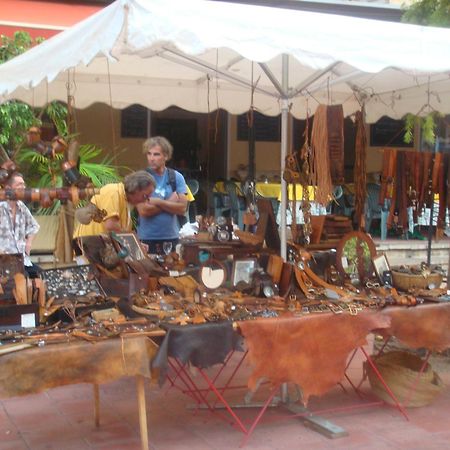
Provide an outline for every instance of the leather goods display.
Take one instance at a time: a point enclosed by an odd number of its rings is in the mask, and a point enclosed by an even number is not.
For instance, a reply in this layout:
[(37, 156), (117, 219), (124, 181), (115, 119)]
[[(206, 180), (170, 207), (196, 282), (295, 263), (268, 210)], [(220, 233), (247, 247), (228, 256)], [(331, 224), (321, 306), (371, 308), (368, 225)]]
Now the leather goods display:
[(347, 357), (351, 351), (365, 344), (367, 334), (372, 330), (386, 328), (389, 324), (389, 318), (375, 313), (364, 313), (356, 316), (327, 314), (298, 318), (263, 319), (256, 321), (239, 322), (239, 328), (246, 341), (249, 351), (249, 357), (253, 367), (253, 371), (248, 381), (249, 388), (254, 390), (260, 378), (267, 378), (274, 386), (287, 382), (292, 382), (297, 384), (301, 387), (303, 395), (303, 402), (306, 406), (311, 395), (322, 395), (342, 379), (344, 375)]
[(383, 155), (383, 163), (379, 204), (383, 206), (386, 199), (391, 200), (389, 213), (387, 221), (388, 228), (398, 228), (406, 232), (408, 225), (407, 208), (412, 207), (413, 218), (415, 223), (424, 208), (430, 208), (435, 199), (435, 195), (439, 195), (439, 205), (437, 213), (437, 237), (441, 236), (445, 227), (445, 219), (446, 209), (449, 203), (448, 193), (449, 187), (448, 177), (450, 172), (448, 155), (442, 153), (420, 152), (411, 152), (386, 148)]
[(310, 157), (311, 180), (309, 184), (316, 186), (315, 199), (319, 204), (326, 205), (332, 196), (333, 190), (333, 185), (331, 177), (331, 167), (329, 147), (327, 105), (319, 105), (314, 115), (314, 119), (311, 136), (311, 159)]
[(52, 188), (51, 189), (41, 188), (10, 189), (10, 188), (0, 190), (0, 201), (11, 200), (21, 200), (25, 202), (38, 202), (43, 206), (49, 207), (56, 199), (63, 201), (71, 200), (76, 206), (80, 200), (87, 199), (99, 193), (99, 189), (95, 188), (77, 188), (75, 185), (70, 187)]

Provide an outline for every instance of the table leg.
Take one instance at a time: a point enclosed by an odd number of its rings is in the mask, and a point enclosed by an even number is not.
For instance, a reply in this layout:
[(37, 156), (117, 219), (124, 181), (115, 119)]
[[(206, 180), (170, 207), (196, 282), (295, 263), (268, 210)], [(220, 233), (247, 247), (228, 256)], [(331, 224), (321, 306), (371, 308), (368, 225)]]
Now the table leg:
[(99, 385), (96, 383), (93, 384), (94, 402), (94, 414), (95, 426), (98, 427), (100, 426), (100, 402)]
[(139, 415), (140, 430), (142, 450), (148, 450), (149, 448), (148, 437), (147, 422), (146, 405), (145, 396), (144, 381), (144, 377), (140, 375), (136, 375), (136, 382), (137, 392)]

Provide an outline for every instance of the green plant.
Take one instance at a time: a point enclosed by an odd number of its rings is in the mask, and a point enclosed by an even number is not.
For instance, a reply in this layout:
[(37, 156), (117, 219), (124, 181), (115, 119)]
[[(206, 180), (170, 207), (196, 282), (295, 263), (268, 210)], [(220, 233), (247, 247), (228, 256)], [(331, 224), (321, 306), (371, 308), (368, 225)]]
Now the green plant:
[[(55, 159), (50, 159), (29, 148), (24, 148), (17, 154), (16, 161), (23, 172), (29, 186), (38, 188), (59, 187), (63, 186), (63, 174), (60, 167), (63, 160), (63, 155), (55, 155)], [(91, 144), (80, 145), (79, 154), (79, 170), (81, 174), (90, 178), (96, 188), (108, 183), (121, 181), (121, 177), (118, 171), (119, 168), (114, 165), (114, 157), (106, 156), (102, 158), (101, 157), (103, 150)], [(37, 214), (54, 214), (59, 211), (60, 203), (59, 201), (53, 204), (50, 208), (38, 208)], [(94, 161), (101, 158), (98, 163)]]
[(67, 137), (69, 133), (67, 122), (67, 117), (68, 113), (67, 106), (57, 101), (53, 101), (45, 106), (41, 111), (39, 115), (45, 114), (52, 121), (56, 128), (58, 135), (62, 136)]
[(407, 143), (412, 143), (414, 136), (414, 130), (416, 125), (421, 129), (423, 141), (428, 144), (434, 145), (436, 140), (436, 130), (438, 122), (443, 116), (443, 115), (437, 112), (432, 112), (422, 118), (413, 114), (408, 114), (405, 118), (405, 128), (404, 141)]
[[(427, 26), (450, 27), (450, 0), (418, 0), (407, 6), (403, 6), (404, 11), (401, 20), (403, 22)], [(434, 145), (436, 138), (435, 132), (439, 121), (443, 116), (437, 112), (433, 111), (423, 117), (419, 117), (418, 115), (408, 114), (405, 120), (405, 130), (404, 141), (410, 144), (413, 140), (414, 128), (416, 124), (420, 127), (422, 133), (423, 142)]]
[(40, 121), (35, 116), (33, 110), (27, 105), (21, 102), (14, 101), (10, 101), (0, 106), (0, 144), (2, 144), (8, 152), (9, 156), (13, 155), (18, 147), (22, 142), (27, 129), (34, 125), (40, 126)]
[[(74, 136), (69, 134), (69, 129), (67, 119), (68, 111), (66, 105), (60, 102), (54, 101), (48, 104), (44, 108), (34, 109), (25, 103), (13, 100), (0, 105), (0, 143), (14, 159), (19, 166), (26, 179), (29, 186), (39, 188), (60, 187), (64, 186), (63, 173), (60, 167), (64, 157), (58, 153), (52, 160), (26, 146), (26, 132), (32, 126), (42, 126), (43, 117), (53, 123), (59, 135), (69, 142)], [(118, 168), (113, 165), (113, 157), (102, 157), (102, 149), (86, 143), (79, 148), (79, 170), (81, 174), (90, 178), (94, 186), (98, 187), (111, 182), (119, 181), (121, 177), (118, 172)], [(10, 38), (4, 35), (0, 35), (0, 64), (5, 62), (24, 52), (43, 41), (43, 38), (32, 39), (26, 31), (18, 31)], [(60, 203), (55, 201), (51, 208), (40, 208), (37, 213), (44, 214), (56, 213), (59, 209)]]
[(402, 21), (422, 25), (430, 25), (442, 27), (450, 27), (450, 0), (421, 0), (419, 1), (415, 1), (409, 6), (404, 8), (404, 12), (402, 16)]
[(44, 38), (39, 37), (35, 39), (31, 38), (28, 32), (24, 31), (16, 31), (12, 38), (4, 35), (0, 35), (0, 63), (3, 63), (23, 53), (32, 47), (42, 42)]
[[(22, 143), (26, 130), (31, 126), (35, 125), (40, 126), (40, 119), (34, 113), (32, 108), (27, 104), (17, 101), (9, 101), (0, 105), (0, 144), (4, 146), (10, 156), (14, 154), (19, 145)], [(5, 62), (22, 53), (41, 42), (43, 38), (32, 39), (28, 33), (23, 31), (16, 31), (12, 38), (2, 35), (0, 37), (0, 64)]]

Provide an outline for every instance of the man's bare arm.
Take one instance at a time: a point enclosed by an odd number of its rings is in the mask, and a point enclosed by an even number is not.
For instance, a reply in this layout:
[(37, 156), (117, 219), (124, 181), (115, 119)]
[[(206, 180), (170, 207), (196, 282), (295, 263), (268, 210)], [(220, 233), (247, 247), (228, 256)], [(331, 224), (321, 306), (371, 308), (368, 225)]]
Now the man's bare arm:
[(182, 215), (185, 213), (187, 206), (187, 198), (185, 194), (174, 193), (166, 200), (156, 197), (151, 197), (148, 201), (144, 203), (140, 203), (137, 207), (139, 214), (145, 216), (152, 216), (159, 213), (163, 211), (167, 212), (171, 214)]
[(136, 209), (137, 209), (139, 215), (145, 217), (151, 217), (156, 215), (160, 213), (161, 212), (161, 208), (153, 204), (152, 205), (148, 199), (146, 202), (143, 202), (136, 205)]
[(121, 229), (120, 222), (118, 217), (114, 216), (107, 219), (103, 221), (104, 227), (106, 232), (110, 232), (113, 231), (117, 232), (126, 231)]

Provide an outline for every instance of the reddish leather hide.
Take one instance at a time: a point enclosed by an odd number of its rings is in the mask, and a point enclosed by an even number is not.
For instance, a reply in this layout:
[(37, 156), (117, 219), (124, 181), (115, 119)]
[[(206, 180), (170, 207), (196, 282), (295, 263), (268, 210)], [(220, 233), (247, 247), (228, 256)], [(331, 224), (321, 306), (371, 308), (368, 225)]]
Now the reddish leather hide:
[(380, 332), (385, 336), (394, 336), (407, 346), (414, 348), (426, 348), (430, 350), (441, 351), (450, 347), (450, 304), (429, 304), (411, 308), (397, 307), (384, 310), (381, 314), (390, 318), (390, 326)]
[(389, 318), (380, 314), (367, 312), (353, 316), (346, 314), (337, 315), (329, 314), (320, 314), (295, 318), (291, 317), (239, 322), (240, 330), (245, 338), (249, 352), (249, 357), (254, 369), (248, 381), (249, 388), (253, 390), (258, 380), (263, 377), (268, 379), (274, 386), (286, 382), (292, 382), (297, 384), (301, 387), (303, 394), (303, 401), (306, 406), (310, 395), (321, 395), (325, 393), (343, 378), (347, 357), (352, 350), (365, 344), (367, 335), (371, 330), (388, 327), (389, 323)]

